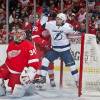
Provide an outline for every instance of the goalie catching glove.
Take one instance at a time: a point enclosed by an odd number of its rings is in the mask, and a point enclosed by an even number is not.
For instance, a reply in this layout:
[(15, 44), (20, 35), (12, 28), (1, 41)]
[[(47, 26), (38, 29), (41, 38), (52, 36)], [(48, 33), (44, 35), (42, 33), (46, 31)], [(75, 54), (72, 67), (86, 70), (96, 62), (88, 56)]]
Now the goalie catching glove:
[(25, 85), (28, 84), (29, 84), (33, 81), (36, 74), (36, 70), (32, 67), (25, 67), (20, 76), (20, 80), (21, 84)]

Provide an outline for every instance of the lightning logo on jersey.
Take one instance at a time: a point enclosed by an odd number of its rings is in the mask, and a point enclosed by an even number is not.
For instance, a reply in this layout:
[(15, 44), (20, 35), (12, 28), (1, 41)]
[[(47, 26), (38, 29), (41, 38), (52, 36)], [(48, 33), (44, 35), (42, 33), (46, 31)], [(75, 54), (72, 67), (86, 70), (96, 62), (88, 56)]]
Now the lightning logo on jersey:
[(61, 40), (62, 39), (62, 35), (63, 31), (58, 31), (54, 30), (53, 32), (57, 33), (56, 34), (54, 37), (54, 40)]

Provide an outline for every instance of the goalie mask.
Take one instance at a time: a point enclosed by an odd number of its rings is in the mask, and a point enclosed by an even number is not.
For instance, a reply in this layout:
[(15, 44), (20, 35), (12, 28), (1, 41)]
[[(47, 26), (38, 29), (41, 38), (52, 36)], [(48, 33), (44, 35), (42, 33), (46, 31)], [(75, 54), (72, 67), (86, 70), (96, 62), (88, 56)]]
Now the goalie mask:
[(24, 30), (20, 29), (17, 29), (15, 33), (14, 34), (14, 40), (15, 42), (20, 43), (22, 41), (26, 38), (26, 34)]

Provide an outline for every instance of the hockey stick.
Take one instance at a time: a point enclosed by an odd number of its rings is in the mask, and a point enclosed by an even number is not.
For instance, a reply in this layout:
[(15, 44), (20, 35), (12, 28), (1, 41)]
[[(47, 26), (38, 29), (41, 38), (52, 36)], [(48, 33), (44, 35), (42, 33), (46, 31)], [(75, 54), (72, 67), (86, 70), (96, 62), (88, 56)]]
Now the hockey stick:
[(60, 67), (60, 88), (64, 87), (63, 86), (63, 60), (61, 58)]

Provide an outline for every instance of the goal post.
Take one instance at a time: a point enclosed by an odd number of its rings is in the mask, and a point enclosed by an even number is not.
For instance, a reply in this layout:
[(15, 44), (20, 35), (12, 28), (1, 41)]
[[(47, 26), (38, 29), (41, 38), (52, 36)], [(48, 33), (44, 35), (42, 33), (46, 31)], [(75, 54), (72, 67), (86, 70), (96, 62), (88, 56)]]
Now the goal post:
[(59, 85), (61, 89), (63, 86), (63, 61), (64, 60), (60, 59), (60, 82)]
[(84, 49), (84, 41), (85, 37), (84, 32), (81, 37), (81, 42), (80, 55), (80, 62), (79, 75), (79, 83), (78, 94), (79, 98), (82, 94), (81, 92), (82, 90), (82, 77), (83, 65), (83, 61)]

